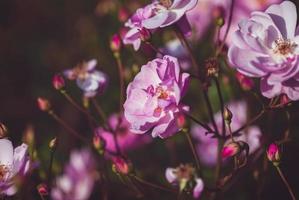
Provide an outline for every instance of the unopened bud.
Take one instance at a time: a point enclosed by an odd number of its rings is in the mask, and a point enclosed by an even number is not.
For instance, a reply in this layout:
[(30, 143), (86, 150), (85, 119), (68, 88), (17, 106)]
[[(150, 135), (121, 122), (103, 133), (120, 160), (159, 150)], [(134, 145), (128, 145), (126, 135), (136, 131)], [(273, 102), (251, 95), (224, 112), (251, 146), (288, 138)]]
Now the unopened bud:
[(51, 149), (55, 149), (57, 146), (57, 138), (56, 137), (50, 141), (49, 144), (49, 148)]
[(96, 150), (101, 154), (103, 154), (105, 150), (106, 143), (104, 139), (98, 134), (95, 134), (93, 138), (93, 145)]
[(234, 156), (240, 152), (240, 145), (236, 142), (233, 142), (229, 143), (223, 147), (222, 151), (221, 155), (222, 153), (222, 158), (226, 158)]
[(283, 94), (280, 98), (280, 105), (286, 105), (290, 103), (291, 101), (288, 97), (287, 95)]
[(113, 163), (112, 168), (115, 173), (119, 173), (124, 175), (128, 175), (131, 172), (132, 168), (132, 164), (124, 159), (120, 157), (114, 157), (112, 161), (113, 161)]
[(2, 123), (0, 123), (0, 139), (1, 139), (7, 136), (8, 132), (7, 127)]
[(54, 76), (52, 80), (52, 84), (55, 89), (60, 90), (64, 88), (65, 86), (65, 81), (63, 77), (61, 75), (57, 74), (55, 75)]
[(230, 124), (233, 117), (233, 115), (231, 111), (226, 107), (225, 106), (223, 116), (226, 123), (229, 124)]
[(205, 64), (206, 72), (207, 77), (217, 77), (218, 75), (219, 70), (219, 66), (217, 60), (215, 58), (211, 58), (207, 60), (206, 60)]
[(270, 144), (267, 150), (267, 154), (268, 160), (272, 162), (275, 166), (279, 165), (281, 157), (279, 148), (277, 144), (273, 143), (271, 144)]
[(127, 21), (128, 17), (129, 19), (129, 15), (128, 10), (123, 7), (119, 9), (118, 14), (118, 18), (120, 22), (124, 22)]
[(34, 127), (32, 125), (28, 125), (25, 130), (23, 134), (23, 142), (29, 145), (29, 146), (33, 146), (35, 140), (35, 136)]
[(42, 97), (39, 97), (37, 100), (37, 102), (38, 106), (41, 111), (49, 111), (51, 108), (50, 102), (46, 99)]
[(49, 193), (48, 188), (46, 184), (39, 184), (37, 187), (38, 192), (41, 196), (45, 196), (49, 195)]
[(224, 22), (225, 14), (225, 9), (221, 6), (217, 6), (213, 9), (212, 14), (212, 15), (215, 20), (216, 25), (221, 27), (222, 25), (223, 27), (225, 20)]
[(239, 83), (243, 90), (249, 91), (250, 90), (254, 87), (254, 83), (253, 80), (238, 72), (236, 73), (236, 77)]
[(183, 114), (179, 114), (176, 119), (178, 127), (183, 128), (186, 122), (185, 115)]
[(114, 52), (119, 52), (121, 48), (122, 43), (121, 40), (120, 36), (118, 34), (114, 34), (111, 39), (110, 42), (110, 47), (113, 53)]
[(148, 29), (144, 28), (141, 28), (139, 31), (141, 40), (144, 42), (149, 41), (151, 38), (151, 33)]

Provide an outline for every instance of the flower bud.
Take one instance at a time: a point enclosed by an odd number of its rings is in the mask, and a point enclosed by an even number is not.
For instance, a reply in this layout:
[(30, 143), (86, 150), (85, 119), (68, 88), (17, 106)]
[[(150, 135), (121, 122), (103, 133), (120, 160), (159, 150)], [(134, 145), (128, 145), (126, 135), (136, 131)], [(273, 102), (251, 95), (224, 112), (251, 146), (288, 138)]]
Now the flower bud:
[(46, 184), (39, 184), (37, 187), (38, 192), (41, 196), (45, 196), (49, 195), (48, 188)]
[(126, 161), (126, 160), (120, 157), (114, 157), (112, 161), (113, 161), (113, 163), (112, 168), (115, 173), (119, 173), (124, 175), (128, 175), (131, 171), (132, 167), (131, 163)]
[(52, 84), (55, 89), (60, 90), (64, 88), (65, 87), (65, 83), (64, 79), (61, 75), (57, 74), (55, 75), (54, 76), (52, 80)]
[(230, 124), (233, 117), (233, 115), (231, 111), (226, 107), (225, 107), (223, 115), (224, 119), (227, 124)]
[(94, 134), (93, 141), (93, 145), (96, 150), (101, 154), (103, 154), (105, 150), (106, 143), (104, 139), (98, 134)]
[(51, 108), (50, 102), (46, 99), (42, 97), (38, 97), (40, 98), (37, 98), (37, 102), (38, 106), (41, 111), (49, 111)]
[(247, 77), (242, 74), (238, 72), (236, 74), (236, 78), (238, 81), (243, 90), (247, 91), (251, 90), (254, 86), (254, 84), (253, 80), (248, 77)]
[(1, 139), (7, 136), (8, 132), (7, 127), (2, 123), (0, 123), (0, 139)]
[(139, 31), (141, 40), (144, 42), (149, 41), (151, 38), (151, 33), (148, 29), (144, 28), (141, 28)]
[(233, 142), (229, 143), (223, 147), (222, 152), (222, 158), (226, 158), (234, 156), (240, 152), (240, 145), (236, 142)]
[(110, 47), (113, 52), (119, 52), (121, 48), (122, 43), (121, 40), (120, 36), (118, 34), (114, 34), (111, 39), (110, 43)]
[(128, 10), (123, 7), (121, 7), (118, 12), (118, 18), (120, 22), (123, 22), (128, 21), (126, 20), (130, 17), (129, 16)]
[(25, 130), (23, 134), (23, 142), (29, 145), (29, 146), (33, 146), (35, 141), (35, 134), (34, 127), (32, 125), (28, 125)]
[(271, 144), (270, 144), (267, 150), (267, 154), (268, 160), (272, 162), (274, 165), (278, 165), (280, 161), (281, 157), (279, 148), (277, 144), (273, 143)]
[(290, 103), (291, 101), (288, 97), (287, 95), (283, 94), (282, 96), (281, 94), (280, 101), (280, 105), (286, 105)]
[(57, 146), (57, 138), (56, 137), (52, 139), (49, 143), (49, 148), (51, 149), (55, 149)]
[(185, 115), (183, 114), (179, 114), (176, 119), (178, 127), (183, 128), (186, 122)]
[(212, 11), (212, 15), (215, 20), (216, 25), (221, 27), (222, 26), (224, 25), (225, 11), (225, 9), (221, 6), (216, 6)]

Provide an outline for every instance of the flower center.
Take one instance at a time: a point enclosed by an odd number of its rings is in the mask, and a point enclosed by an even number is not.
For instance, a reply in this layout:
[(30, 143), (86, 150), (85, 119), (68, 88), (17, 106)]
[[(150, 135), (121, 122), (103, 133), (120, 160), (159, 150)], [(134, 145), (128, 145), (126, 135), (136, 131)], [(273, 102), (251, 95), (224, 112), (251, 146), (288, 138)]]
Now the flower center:
[(296, 44), (292, 42), (288, 39), (285, 40), (281, 38), (279, 38), (274, 42), (275, 44), (274, 50), (273, 50), (275, 54), (279, 54), (285, 56), (286, 56), (293, 53), (294, 49), (296, 46)]
[(170, 8), (172, 4), (172, 0), (161, 0), (159, 1), (162, 6), (168, 9), (169, 8)]
[(178, 180), (183, 180), (181, 179), (190, 180), (194, 175), (195, 171), (194, 167), (190, 164), (184, 164), (186, 165), (181, 164), (180, 166), (176, 168), (174, 173), (175, 173)]
[(8, 167), (4, 165), (0, 165), (0, 181), (4, 180), (6, 176), (6, 175), (9, 171)]

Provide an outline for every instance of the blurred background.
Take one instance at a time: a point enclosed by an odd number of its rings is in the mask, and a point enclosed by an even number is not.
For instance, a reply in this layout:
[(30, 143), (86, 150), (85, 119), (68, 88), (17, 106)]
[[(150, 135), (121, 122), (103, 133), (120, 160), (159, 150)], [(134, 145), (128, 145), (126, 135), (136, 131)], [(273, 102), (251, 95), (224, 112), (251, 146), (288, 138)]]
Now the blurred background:
[[(98, 68), (109, 75), (109, 86), (104, 95), (98, 97), (99, 102), (107, 113), (117, 112), (119, 94), (117, 66), (109, 47), (109, 42), (112, 35), (118, 32), (123, 25), (118, 12), (120, 7), (126, 9), (128, 13), (133, 13), (138, 7), (149, 1), (119, 0), (19, 0), (0, 0), (0, 87), (1, 91), (0, 106), (0, 121), (6, 124), (10, 132), (10, 137), (16, 146), (21, 143), (24, 131), (32, 126), (37, 138), (36, 142), (39, 156), (46, 168), (48, 160), (47, 148), (49, 140), (57, 134), (62, 134), (64, 130), (47, 115), (39, 110), (36, 105), (36, 97), (43, 96), (50, 99), (54, 107), (64, 119), (76, 129), (87, 135), (91, 133), (85, 130), (89, 123), (50, 85), (53, 75), (73, 66), (82, 61), (87, 61), (93, 58), (98, 60)], [(186, 161), (190, 162), (192, 158), (189, 151), (188, 146), (184, 145), (184, 137), (176, 136), (165, 144), (162, 140), (158, 139), (136, 152), (132, 152), (130, 156), (139, 168), (145, 171), (145, 177), (167, 184), (163, 179), (164, 169), (170, 165), (172, 158), (168, 153), (170, 145), (177, 145), (175, 164)], [(299, 164), (298, 158), (299, 146), (298, 136), (299, 120), (299, 103), (294, 103), (290, 109), (291, 115), (291, 134), (294, 140), (287, 145), (284, 152), (282, 169), (299, 198), (299, 178), (298, 174)], [(261, 199), (289, 199), (288, 192), (272, 167), (262, 175), (268, 176)], [(226, 195), (223, 199), (256, 199), (256, 184), (253, 176), (248, 171), (248, 176), (244, 176)], [(129, 70), (144, 63), (155, 55), (147, 51), (134, 52), (131, 48), (127, 48), (123, 50), (124, 65)], [(268, 118), (258, 122), (262, 125), (269, 123), (271, 127), (267, 132), (273, 140), (279, 137), (286, 127), (284, 112), (278, 111), (274, 118)], [(59, 154), (56, 159), (58, 163), (64, 160), (68, 160), (68, 153), (72, 147), (79, 146), (73, 138), (64, 138), (63, 145), (59, 145)], [(68, 90), (77, 101), (81, 102), (81, 93), (74, 83), (68, 84)], [(122, 185), (116, 185), (111, 191), (118, 189), (122, 192), (118, 194), (114, 193), (111, 199), (135, 199), (131, 196), (121, 198), (126, 192)], [(35, 187), (39, 182), (39, 177), (34, 174), (32, 183), (25, 186), (30, 191), (35, 192)], [(172, 36), (163, 35), (153, 39), (158, 43)], [(252, 112), (259, 111), (255, 103), (251, 103)], [(231, 93), (236, 93), (240, 90), (231, 90), (226, 95), (227, 101)], [(204, 58), (206, 52), (198, 52), (199, 59)], [(194, 105), (196, 99), (188, 98), (187, 102)], [(233, 94), (234, 98), (239, 98), (243, 95), (247, 98), (246, 94)], [(162, 193), (159, 197), (156, 193), (155, 199), (164, 199)], [(31, 199), (30, 195), (22, 199)], [(254, 102), (249, 97), (249, 102)]]

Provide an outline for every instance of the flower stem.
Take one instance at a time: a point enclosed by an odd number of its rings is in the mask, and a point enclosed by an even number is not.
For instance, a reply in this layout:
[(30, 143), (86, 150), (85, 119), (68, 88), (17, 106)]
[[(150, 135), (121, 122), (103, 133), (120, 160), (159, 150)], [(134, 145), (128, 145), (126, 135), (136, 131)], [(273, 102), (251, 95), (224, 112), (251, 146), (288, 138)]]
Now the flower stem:
[(210, 133), (215, 132), (209, 127), (210, 126), (200, 121), (191, 115), (187, 113), (185, 113), (186, 116), (199, 125), (206, 129), (206, 131)]
[(57, 116), (53, 110), (51, 110), (47, 113), (51, 116), (63, 127), (69, 132), (67, 133), (69, 133), (78, 139), (86, 143), (88, 143), (88, 141), (86, 139), (73, 129), (64, 121), (58, 116)]
[(214, 118), (213, 110), (208, 94), (206, 90), (204, 90), (203, 93), (204, 98), (207, 105), (209, 116), (212, 123), (215, 131), (218, 136), (219, 134), (219, 133), (217, 125)]
[(193, 155), (194, 160), (195, 160), (197, 171), (200, 172), (201, 166), (200, 168), (200, 163), (199, 158), (197, 152), (195, 148), (195, 146), (193, 142), (189, 132), (188, 131), (184, 131), (185, 134), (187, 139)]
[(116, 60), (118, 68), (119, 76), (120, 80), (119, 82), (120, 92), (119, 109), (121, 113), (123, 111), (124, 97), (124, 91), (125, 87), (124, 78), (124, 69), (122, 61), (120, 57), (120, 53), (118, 52), (113, 54), (115, 55), (114, 56)]
[(280, 176), (288, 190), (290, 195), (291, 195), (292, 200), (296, 200), (296, 198), (289, 184), (281, 170), (279, 166), (276, 166), (276, 168)]
[(52, 148), (50, 150), (50, 159), (48, 171), (48, 187), (50, 191), (51, 189), (52, 178), (53, 166), (54, 156), (56, 149), (56, 147)]
[(89, 112), (78, 104), (65, 90), (62, 90), (60, 91), (63, 96), (79, 111), (86, 115), (88, 118), (89, 119), (95, 124), (97, 124), (97, 120), (96, 122), (95, 118), (92, 117)]
[(224, 105), (223, 94), (222, 96), (220, 85), (218, 80), (215, 76), (214, 80), (216, 85), (218, 97), (219, 97), (220, 104), (222, 117), (222, 134), (224, 138), (226, 134), (225, 122), (224, 117)]
[(106, 114), (105, 113), (101, 107), (98, 103), (96, 99), (94, 98), (91, 99), (91, 100), (97, 112), (104, 122), (104, 124), (107, 120)]

